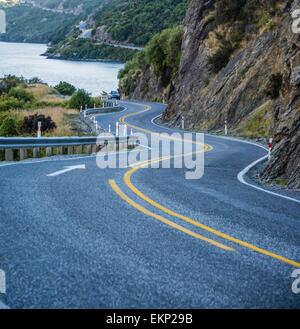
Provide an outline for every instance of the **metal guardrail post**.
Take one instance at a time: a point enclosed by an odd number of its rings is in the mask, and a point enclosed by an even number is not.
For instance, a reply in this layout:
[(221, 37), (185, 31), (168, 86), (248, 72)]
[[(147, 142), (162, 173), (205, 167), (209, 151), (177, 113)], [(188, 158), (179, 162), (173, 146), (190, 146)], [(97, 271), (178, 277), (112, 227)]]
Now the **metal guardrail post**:
[(14, 154), (12, 149), (6, 149), (5, 152), (5, 160), (8, 161), (13, 161), (14, 159)]

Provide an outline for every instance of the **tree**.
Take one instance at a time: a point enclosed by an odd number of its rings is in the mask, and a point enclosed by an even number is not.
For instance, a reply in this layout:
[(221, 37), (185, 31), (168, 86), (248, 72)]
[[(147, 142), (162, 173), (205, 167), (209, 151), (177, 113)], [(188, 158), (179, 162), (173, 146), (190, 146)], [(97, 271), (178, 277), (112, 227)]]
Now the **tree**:
[(85, 107), (86, 104), (88, 107), (92, 107), (93, 106), (90, 94), (83, 89), (79, 89), (74, 93), (69, 101), (69, 107), (72, 108), (76, 109), (80, 109), (81, 105), (83, 107)]
[(76, 88), (72, 85), (70, 83), (63, 81), (62, 80), (59, 84), (54, 87), (60, 94), (67, 96), (71, 96), (76, 90)]
[(1, 126), (0, 127), (0, 136), (7, 137), (19, 136), (18, 135), (18, 131), (17, 131), (15, 119), (11, 117), (6, 117), (3, 122)]

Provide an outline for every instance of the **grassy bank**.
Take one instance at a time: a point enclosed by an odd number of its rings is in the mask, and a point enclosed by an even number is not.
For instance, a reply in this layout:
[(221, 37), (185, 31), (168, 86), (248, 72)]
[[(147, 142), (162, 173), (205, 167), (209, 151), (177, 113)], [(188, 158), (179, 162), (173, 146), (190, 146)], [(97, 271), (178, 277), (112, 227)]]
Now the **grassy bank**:
[(42, 121), (43, 135), (48, 137), (55, 136), (73, 136), (85, 134), (80, 128), (79, 119), (79, 109), (86, 104), (90, 107), (94, 104), (101, 107), (102, 103), (98, 98), (92, 98), (83, 90), (77, 90), (74, 88), (72, 96), (68, 99), (60, 94), (57, 90), (37, 80), (33, 83), (32, 81), (26, 81), (25, 79), (12, 76), (8, 76), (0, 80), (0, 136), (4, 137), (25, 136), (36, 136), (37, 132), (37, 121)]

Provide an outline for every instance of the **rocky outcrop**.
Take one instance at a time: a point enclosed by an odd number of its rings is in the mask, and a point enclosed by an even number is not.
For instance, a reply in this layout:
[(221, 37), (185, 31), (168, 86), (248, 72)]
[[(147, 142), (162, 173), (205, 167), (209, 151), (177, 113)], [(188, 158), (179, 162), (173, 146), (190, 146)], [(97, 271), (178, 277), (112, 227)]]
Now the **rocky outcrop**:
[(299, 1), (289, 2), (275, 28), (270, 31), (266, 31), (252, 40), (240, 51), (234, 54), (228, 64), (217, 76), (213, 76), (207, 62), (207, 58), (210, 52), (206, 42), (210, 27), (203, 14), (206, 8), (212, 5), (213, 1), (203, 1), (191, 0), (185, 23), (182, 51), (182, 57), (178, 77), (166, 112), (163, 117), (164, 121), (174, 126), (179, 126), (181, 115), (185, 116), (187, 125), (191, 128), (201, 129), (205, 128), (210, 131), (217, 131), (223, 128), (225, 119), (229, 122), (232, 133), (242, 131), (243, 126), (266, 102), (270, 101), (267, 91), (273, 74), (282, 74), (283, 82), (279, 98), (270, 102), (271, 111), (265, 115), (271, 116), (272, 122), (270, 129), (270, 136), (274, 135), (274, 149), (272, 157), (263, 174), (263, 179), (270, 180), (284, 178), (289, 186), (293, 188), (300, 188), (300, 93), (300, 37), (291, 30), (292, 22), (291, 11), (295, 8), (300, 8)]
[[(131, 96), (135, 98), (150, 100), (160, 100), (165, 96), (169, 96), (167, 100), (169, 105), (163, 116), (163, 121), (171, 126), (180, 126), (182, 114), (186, 119), (186, 124), (188, 128), (218, 132), (223, 131), (224, 121), (228, 120), (230, 132), (234, 134), (247, 134), (265, 138), (274, 136), (274, 149), (272, 159), (263, 173), (263, 180), (273, 180), (279, 178), (285, 178), (289, 186), (293, 188), (300, 188), (300, 170), (299, 166), (300, 134), (299, 112), (300, 108), (300, 35), (292, 33), (292, 11), (300, 7), (300, 0), (290, 0), (283, 3), (278, 14), (259, 30), (250, 24), (245, 27), (244, 39), (240, 47), (233, 52), (228, 63), (218, 74), (214, 74), (208, 62), (208, 57), (212, 55), (211, 36), (216, 29), (216, 25), (209, 17), (215, 6), (215, 0), (190, 0), (189, 6), (184, 24), (180, 68), (173, 88), (162, 88), (151, 72), (151, 67), (144, 72), (140, 72), (135, 81)], [(277, 78), (281, 80), (278, 91), (273, 90), (272, 81)], [(239, 29), (238, 23), (234, 23), (235, 30)]]

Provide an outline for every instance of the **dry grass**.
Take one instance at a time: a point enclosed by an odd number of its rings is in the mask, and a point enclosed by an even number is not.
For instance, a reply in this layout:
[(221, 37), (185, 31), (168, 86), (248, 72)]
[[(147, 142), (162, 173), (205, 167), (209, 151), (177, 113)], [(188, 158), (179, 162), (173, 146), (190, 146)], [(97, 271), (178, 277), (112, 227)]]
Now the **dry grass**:
[(58, 107), (49, 108), (34, 110), (25, 110), (19, 111), (17, 110), (11, 111), (12, 116), (18, 119), (24, 118), (24, 117), (37, 114), (37, 115), (41, 114), (46, 117), (50, 116), (52, 120), (56, 123), (57, 128), (46, 135), (49, 136), (55, 136), (59, 137), (66, 136), (72, 136), (72, 128), (70, 123), (70, 119), (76, 118), (79, 114), (77, 110)]
[(34, 84), (30, 86), (30, 90), (33, 94), (35, 98), (41, 101), (44, 101), (52, 103), (62, 102), (63, 100), (59, 95), (59, 94), (55, 89), (43, 84)]

